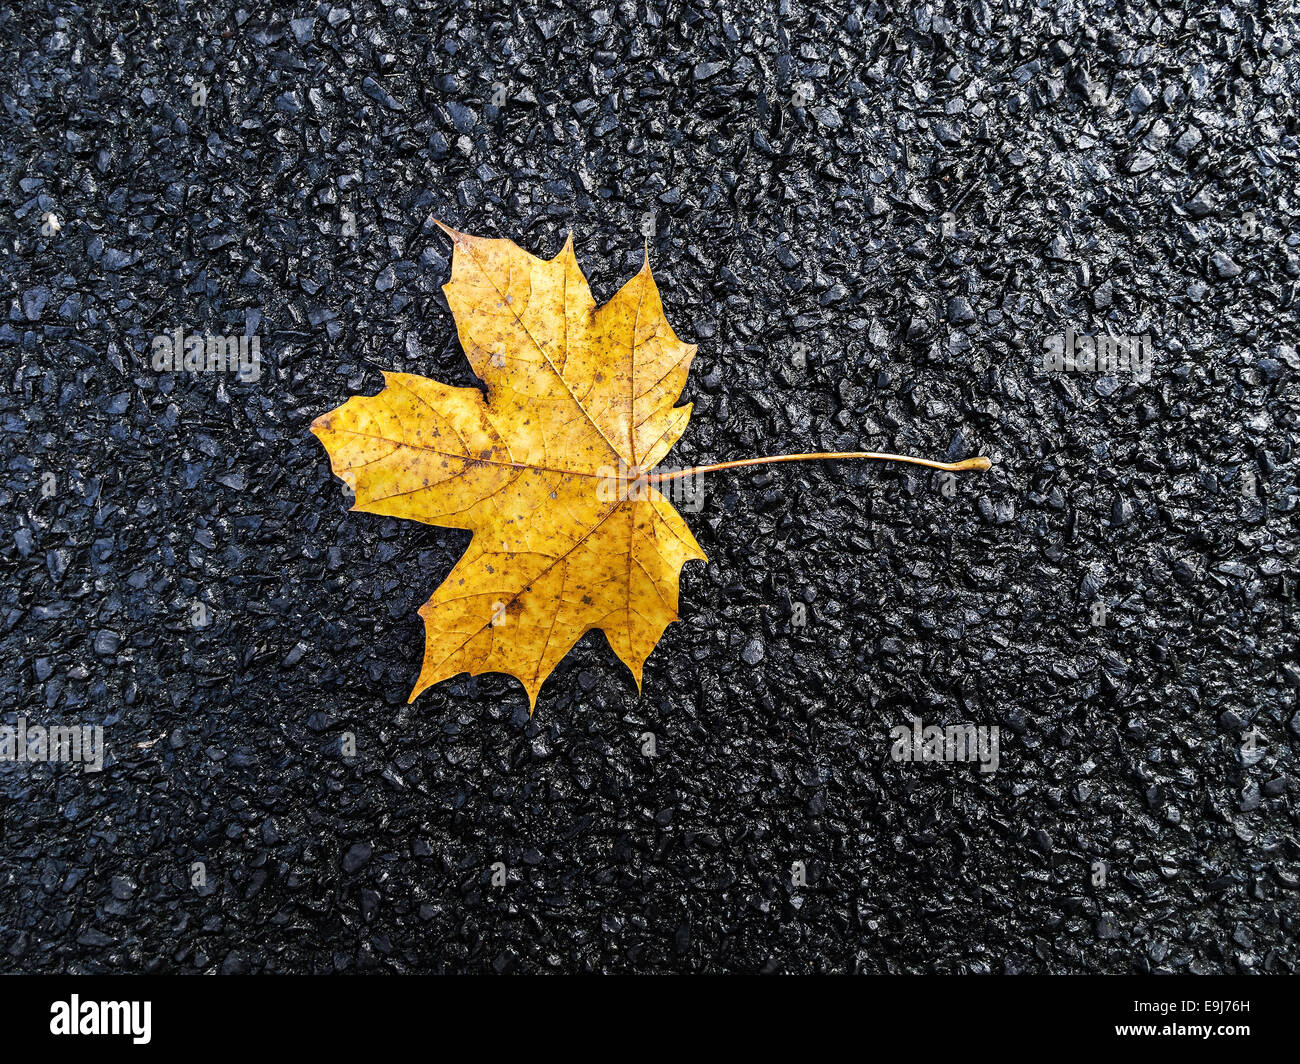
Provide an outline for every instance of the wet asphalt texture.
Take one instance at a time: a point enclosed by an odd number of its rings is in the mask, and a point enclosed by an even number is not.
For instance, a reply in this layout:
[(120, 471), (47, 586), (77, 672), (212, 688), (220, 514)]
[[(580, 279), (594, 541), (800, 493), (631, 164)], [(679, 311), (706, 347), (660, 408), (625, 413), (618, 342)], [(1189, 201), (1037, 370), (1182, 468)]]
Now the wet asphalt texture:
[[(108, 754), (101, 773), (72, 764), (0, 763), (0, 970), (28, 972), (1290, 972), (1300, 963), (1296, 589), (1299, 25), (1270, 3), (974, 4), (468, 3), (47, 5), (25, 0), (0, 14), (0, 259), (6, 304), (0, 325), (1, 723), (103, 725)], [(376, 393), (386, 368), (474, 384), (443, 297), (451, 246), (433, 219), (551, 257), (569, 234), (601, 303), (650, 255), (671, 324), (700, 350), (684, 395), (696, 413), (671, 462), (687, 465), (782, 452), (876, 449), (950, 460), (988, 454), (995, 468), (958, 478), (879, 462), (796, 464), (711, 475), (702, 509), (685, 517), (711, 561), (684, 568), (680, 614), (647, 663), (643, 696), (597, 632), (582, 640), (546, 683), (531, 720), (522, 686), (501, 674), (443, 682), (407, 706), (424, 645), (417, 610), (467, 546), (468, 534), (354, 512), (308, 424), (355, 393)], [(176, 330), (260, 338), (261, 378), (153, 370), (152, 338)], [(999, 727), (1000, 768), (893, 760), (890, 729), (912, 723)], [(1043, 372), (1043, 350), (1064, 331), (1151, 338), (1150, 380), (1126, 372)]]

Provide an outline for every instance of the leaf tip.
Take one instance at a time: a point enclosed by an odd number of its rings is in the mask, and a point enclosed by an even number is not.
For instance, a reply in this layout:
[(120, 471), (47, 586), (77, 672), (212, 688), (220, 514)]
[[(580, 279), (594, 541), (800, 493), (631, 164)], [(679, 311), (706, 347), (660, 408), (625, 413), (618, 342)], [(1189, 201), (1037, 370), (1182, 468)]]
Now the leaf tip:
[(456, 245), (467, 245), (470, 239), (467, 234), (463, 233), (452, 228), (444, 223), (440, 220), (434, 218), (434, 224), (438, 226)]
[(408, 705), (414, 703), (418, 697), (436, 681), (432, 679), (425, 679), (430, 675), (430, 671), (427, 667), (427, 646), (426, 649), (426, 661), (422, 663), (421, 668), (407, 701)]
[(551, 261), (559, 264), (566, 269), (572, 268), (581, 271), (577, 261), (574, 245), (573, 235), (571, 231), (566, 237), (564, 245)]
[[(644, 658), (640, 663), (634, 666), (631, 662), (625, 661), (634, 678), (637, 690), (638, 698), (642, 696), (642, 690), (644, 663)], [(662, 635), (662, 629), (660, 634)]]

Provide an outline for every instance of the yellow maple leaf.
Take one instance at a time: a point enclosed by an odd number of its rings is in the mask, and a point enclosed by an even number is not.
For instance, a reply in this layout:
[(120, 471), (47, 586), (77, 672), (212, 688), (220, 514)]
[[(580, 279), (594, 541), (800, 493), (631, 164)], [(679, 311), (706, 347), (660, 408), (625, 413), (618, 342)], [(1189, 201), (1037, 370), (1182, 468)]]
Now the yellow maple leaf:
[[(487, 390), (451, 387), (413, 374), (385, 373), (386, 387), (375, 396), (354, 398), (313, 422), (312, 429), (329, 453), (333, 471), (355, 491), (354, 509), (472, 531), (473, 541), (451, 572), (420, 611), (426, 626), (425, 659), (410, 700), (435, 683), (461, 673), (503, 672), (520, 679), (534, 708), (539, 688), (554, 668), (586, 631), (599, 628), (640, 685), (644, 662), (677, 612), (680, 567), (688, 560), (708, 560), (679, 514), (640, 474), (657, 467), (687, 426), (692, 406), (676, 407), (696, 347), (680, 342), (667, 321), (648, 263), (607, 303), (598, 309), (575, 257), (571, 238), (553, 260), (538, 259), (508, 240), (475, 238), (441, 226), (454, 242), (451, 280), (444, 288), (465, 354)], [(609, 490), (630, 481), (638, 491)]]
[(946, 463), (881, 452), (843, 452), (752, 457), (668, 472), (657, 468), (688, 424), (692, 405), (677, 406), (696, 348), (680, 341), (669, 326), (648, 263), (603, 307), (597, 308), (569, 241), (553, 260), (538, 259), (508, 240), (471, 237), (439, 224), (454, 243), (451, 281), (443, 287), (465, 352), (488, 394), (402, 373), (384, 373), (386, 387), (375, 396), (354, 398), (312, 423), (329, 456), (332, 468), (356, 493), (353, 509), (471, 531), (474, 538), (452, 571), (420, 610), (426, 626), (425, 656), (410, 701), (436, 682), (463, 673), (503, 672), (521, 680), (533, 709), (543, 681), (585, 632), (598, 628), (641, 686), (644, 662), (677, 614), (680, 569), (687, 560), (707, 560), (687, 526), (656, 487), (672, 479), (759, 464), (814, 459), (884, 459), (955, 472), (989, 469), (984, 457)]

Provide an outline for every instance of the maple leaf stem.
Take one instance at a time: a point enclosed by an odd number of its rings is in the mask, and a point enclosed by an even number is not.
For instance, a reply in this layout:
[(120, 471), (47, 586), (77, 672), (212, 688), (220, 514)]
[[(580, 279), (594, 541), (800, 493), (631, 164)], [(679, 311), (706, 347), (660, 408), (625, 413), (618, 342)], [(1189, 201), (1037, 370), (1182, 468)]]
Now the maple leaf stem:
[(960, 472), (988, 470), (992, 464), (988, 458), (981, 456), (954, 463), (939, 462), (906, 455), (877, 452), (825, 452), (776, 455), (729, 461), (661, 474), (649, 474), (647, 480), (663, 482), (694, 475), (721, 471), (741, 467), (792, 461), (838, 459), (869, 459), (909, 463), (945, 471)]

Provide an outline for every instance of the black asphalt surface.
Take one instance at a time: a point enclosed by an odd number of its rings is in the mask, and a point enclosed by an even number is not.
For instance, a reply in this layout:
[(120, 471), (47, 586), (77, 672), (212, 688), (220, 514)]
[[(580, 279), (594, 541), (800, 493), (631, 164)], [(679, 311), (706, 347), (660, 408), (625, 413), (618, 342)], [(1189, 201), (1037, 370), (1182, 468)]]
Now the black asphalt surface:
[[(274, 9), (263, 4), (19, 4), (0, 13), (0, 259), (6, 304), (0, 330), (1, 724), (103, 726), (105, 765), (0, 763), (0, 972), (1293, 972), (1300, 962), (1296, 588), (1299, 28), (1291, 6), (1249, 2), (973, 4), (382, 2)], [(521, 685), (502, 675), (446, 681), (407, 706), (424, 645), (417, 610), (464, 550), (467, 534), (351, 512), (309, 422), (394, 369), (472, 384), (443, 295), (451, 249), (433, 219), (553, 256), (569, 232), (599, 302), (639, 268), (645, 236), (671, 324), (700, 348), (684, 397), (696, 414), (670, 461), (685, 465), (784, 452), (874, 449), (952, 460), (986, 453), (995, 468), (959, 478), (881, 463), (794, 464), (713, 475), (689, 524), (711, 561), (684, 568), (680, 614), (647, 664), (643, 696), (598, 633), (584, 639), (547, 682), (531, 720)], [(890, 729), (912, 723), (999, 727), (999, 768), (893, 760)], [(261, 376), (154, 370), (153, 338), (176, 331), (258, 337)], [(1151, 338), (1151, 374), (1042, 371), (1043, 351), (1064, 332)]]

